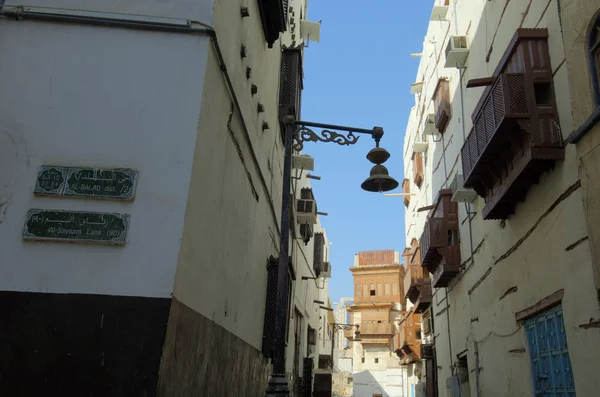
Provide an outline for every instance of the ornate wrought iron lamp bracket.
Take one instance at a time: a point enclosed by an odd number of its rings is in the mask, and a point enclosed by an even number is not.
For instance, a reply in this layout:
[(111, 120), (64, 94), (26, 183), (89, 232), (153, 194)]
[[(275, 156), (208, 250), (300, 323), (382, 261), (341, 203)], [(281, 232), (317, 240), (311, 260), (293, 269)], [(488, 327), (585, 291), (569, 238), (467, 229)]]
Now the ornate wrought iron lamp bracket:
[[(377, 147), (379, 147), (379, 143), (384, 133), (382, 127), (375, 127), (371, 130), (367, 129), (360, 129), (349, 127), (336, 125), (316, 123), (301, 121), (294, 121), (296, 128), (294, 132), (294, 144), (293, 149), (296, 151), (302, 151), (305, 142), (332, 142), (342, 146), (348, 146), (353, 145), (358, 142), (359, 136), (354, 134), (368, 134), (374, 139)], [(323, 129), (318, 134), (310, 127)], [(344, 135), (335, 131), (345, 131)]]

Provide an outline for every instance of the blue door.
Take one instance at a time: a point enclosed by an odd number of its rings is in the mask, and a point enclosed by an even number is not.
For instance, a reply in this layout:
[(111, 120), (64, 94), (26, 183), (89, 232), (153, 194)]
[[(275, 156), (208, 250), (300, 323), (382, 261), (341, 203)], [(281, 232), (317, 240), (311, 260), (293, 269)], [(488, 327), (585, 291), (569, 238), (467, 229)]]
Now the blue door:
[(535, 397), (576, 397), (574, 382), (564, 327), (562, 307), (560, 305), (528, 320), (525, 325), (527, 335)]
[(410, 395), (411, 397), (415, 397), (415, 384), (411, 384), (410, 386), (411, 392), (410, 390)]

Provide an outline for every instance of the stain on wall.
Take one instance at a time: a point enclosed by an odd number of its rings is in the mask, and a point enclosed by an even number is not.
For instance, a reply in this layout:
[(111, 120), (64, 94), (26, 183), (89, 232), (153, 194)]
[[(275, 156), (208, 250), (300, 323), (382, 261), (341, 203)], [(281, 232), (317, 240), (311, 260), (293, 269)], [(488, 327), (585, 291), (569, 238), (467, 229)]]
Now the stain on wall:
[(163, 358), (161, 364), (158, 397), (186, 397), (190, 396), (249, 397), (264, 395), (268, 380), (269, 362), (262, 356), (261, 352), (230, 332), (173, 298)]

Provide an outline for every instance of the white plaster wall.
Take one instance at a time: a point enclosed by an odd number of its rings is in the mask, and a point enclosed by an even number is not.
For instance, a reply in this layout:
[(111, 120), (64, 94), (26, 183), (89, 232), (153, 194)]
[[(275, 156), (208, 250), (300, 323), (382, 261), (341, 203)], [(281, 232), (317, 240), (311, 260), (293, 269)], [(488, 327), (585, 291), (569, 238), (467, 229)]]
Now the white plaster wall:
[[(0, 226), (0, 246), (4, 259), (0, 268), (0, 290), (169, 297), (172, 292), (184, 217), (209, 42), (207, 37), (85, 26), (2, 19), (0, 25), (0, 77), (2, 104), (0, 114), (0, 196), (9, 197)], [(131, 214), (131, 225), (125, 247), (25, 242), (20, 239), (26, 210), (31, 207), (51, 209), (120, 212)], [(140, 171), (135, 201), (129, 203), (84, 199), (38, 198), (32, 194), (38, 167), (44, 163), (69, 166), (130, 167)], [(199, 2), (204, 8), (210, 8), (209, 2)]]
[[(434, 299), (435, 341), (438, 356), (440, 397), (446, 396), (445, 382), (458, 353), (468, 350), (469, 370), (474, 369), (473, 342), (479, 342), (480, 366), (485, 369), (480, 376), (482, 394), (529, 396), (532, 392), (528, 353), (508, 353), (527, 346), (524, 330), (516, 324), (514, 314), (564, 287), (565, 296), (562, 302), (570, 355), (578, 394), (593, 395), (600, 386), (589, 370), (598, 366), (597, 358), (585, 354), (598, 339), (591, 333), (578, 327), (599, 315), (588, 243), (584, 242), (574, 250), (566, 251), (566, 247), (587, 234), (581, 200), (581, 191), (576, 191), (538, 224), (520, 247), (504, 260), (495, 262), (531, 230), (540, 217), (563, 192), (578, 180), (576, 150), (568, 144), (565, 150), (565, 160), (557, 162), (555, 169), (543, 175), (539, 184), (529, 189), (526, 202), (517, 206), (516, 214), (502, 224), (496, 221), (483, 221), (480, 214), (484, 204), (480, 197), (472, 204), (472, 211), (478, 212), (472, 223), (473, 249), (481, 244), (472, 264), (450, 287), (447, 301), (444, 290), (437, 290)], [(450, 78), (453, 114), (443, 142), (429, 144), (429, 156), (432, 163), (427, 166), (425, 180), (431, 184), (419, 194), (424, 206), (432, 202), (440, 188), (451, 182), (454, 174), (462, 171), (459, 154), (463, 141), (463, 123), (467, 135), (471, 127), (471, 114), (484, 88), (464, 89), (464, 118), (461, 111), (459, 70), (443, 68), (445, 47), (448, 34), (469, 34), (470, 52), (462, 86), (470, 79), (490, 76), (518, 26), (548, 28), (551, 62), (554, 69), (554, 81), (561, 128), (564, 139), (573, 130), (568, 77), (563, 62), (565, 58), (556, 0), (525, 2), (470, 2), (453, 0), (448, 22), (430, 22), (425, 41), (434, 40), (441, 58), (437, 69), (435, 56), (423, 56), (417, 80), (425, 73), (426, 88), (416, 102), (429, 106), (438, 75)], [(461, 255), (464, 262), (472, 255), (469, 240), (469, 222), (460, 223)], [(418, 120), (411, 116), (405, 141), (413, 139)], [(417, 223), (422, 232), (422, 220), (407, 210), (406, 224)], [(459, 207), (460, 221), (466, 218), (465, 206), (461, 203)], [(475, 395), (475, 371), (471, 373), (471, 394)], [(500, 299), (510, 287), (517, 287), (518, 291)], [(484, 61), (494, 39), (489, 62)], [(448, 333), (446, 315), (450, 315), (450, 337)], [(442, 143), (446, 146), (445, 160), (442, 154)], [(412, 178), (410, 164), (406, 173)], [(452, 340), (450, 355), (448, 339)], [(407, 244), (413, 237), (407, 234)], [(441, 313), (449, 305), (448, 312)]]
[[(224, 81), (219, 63), (214, 50), (209, 51), (203, 101), (198, 128), (198, 135), (186, 215), (185, 227), (176, 280), (175, 297), (196, 311), (259, 349), (262, 341), (267, 274), (266, 265), (269, 256), (279, 257), (279, 238), (283, 152), (278, 116), (279, 80), (281, 51), (281, 39), (271, 49), (267, 47), (256, 2), (239, 1), (217, 2), (214, 8), (211, 23), (215, 30), (241, 111), (232, 113), (233, 101)], [(313, 301), (319, 294), (305, 290), (312, 280), (302, 281), (301, 276), (308, 275), (306, 261), (311, 261), (308, 267), (312, 268), (312, 245), (298, 249), (298, 242), (291, 242), (290, 247), (297, 278), (291, 292), (304, 317), (304, 340), (308, 323), (318, 330), (319, 314)], [(287, 361), (289, 370), (293, 359), (293, 343), (288, 341)], [(241, 6), (247, 6), (250, 17), (240, 18)], [(239, 52), (243, 44), (247, 50), (247, 57), (242, 59)], [(257, 113), (258, 103), (264, 105), (265, 112)], [(252, 96), (251, 86), (256, 84), (258, 92)], [(251, 79), (246, 76), (246, 68), (251, 68)], [(269, 127), (263, 130), (265, 121)]]
[(213, 7), (213, 2), (204, 0), (200, 1), (190, 0), (154, 0), (144, 1), (98, 0), (32, 0), (24, 2), (16, 0), (6, 0), (4, 5), (28, 6), (49, 8), (59, 8), (73, 10), (81, 10), (144, 16), (152, 16), (172, 18), (181, 18), (208, 23), (211, 18)]
[[(363, 345), (360, 343), (356, 343), (357, 347), (354, 352), (353, 367), (353, 375), (354, 387), (353, 392), (355, 397), (370, 397), (374, 394), (380, 393), (387, 397), (400, 397), (404, 396), (404, 385), (405, 369), (397, 365), (398, 359), (390, 351), (389, 347), (385, 346), (377, 346)], [(364, 356), (365, 362), (361, 362)], [(377, 364), (374, 359), (378, 359)]]

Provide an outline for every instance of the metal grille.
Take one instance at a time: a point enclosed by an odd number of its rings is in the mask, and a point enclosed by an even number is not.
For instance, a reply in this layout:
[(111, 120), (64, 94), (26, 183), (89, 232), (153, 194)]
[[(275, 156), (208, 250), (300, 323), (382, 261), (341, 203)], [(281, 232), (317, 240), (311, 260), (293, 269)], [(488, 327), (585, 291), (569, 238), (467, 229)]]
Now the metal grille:
[(527, 113), (528, 111), (527, 100), (525, 86), (525, 77), (521, 74), (516, 75), (506, 75), (506, 79), (508, 91), (508, 105), (511, 113)]
[(536, 397), (576, 397), (575, 388), (564, 326), (562, 309), (561, 305), (556, 307), (529, 320), (525, 325), (530, 356), (534, 390)]
[(314, 249), (313, 266), (316, 278), (318, 277), (322, 270), (324, 247), (324, 238), (323, 233), (315, 233), (314, 238)]
[(293, 76), (294, 66), (294, 55), (292, 52), (284, 51), (282, 53), (281, 69), (280, 84), (280, 103), (287, 105), (293, 103), (293, 86), (294, 80)]
[(265, 309), (262, 346), (262, 353), (265, 358), (272, 358), (274, 345), (276, 312), (277, 306), (277, 275), (278, 263), (275, 258), (271, 257), (267, 264), (267, 285)]

